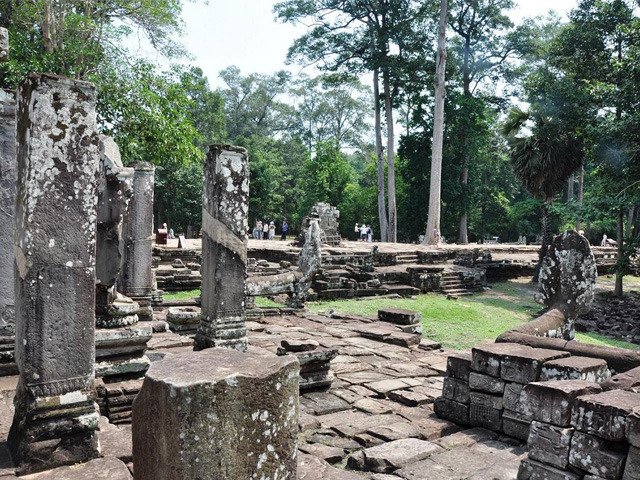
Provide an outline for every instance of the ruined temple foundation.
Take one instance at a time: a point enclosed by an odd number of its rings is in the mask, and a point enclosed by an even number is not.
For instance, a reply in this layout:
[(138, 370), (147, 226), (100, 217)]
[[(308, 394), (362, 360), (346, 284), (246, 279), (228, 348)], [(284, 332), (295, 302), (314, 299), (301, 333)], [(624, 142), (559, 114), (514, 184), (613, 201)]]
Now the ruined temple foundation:
[(18, 176), (16, 200), (16, 224), (15, 247), (16, 359), (20, 373), (15, 399), (15, 414), (8, 441), (11, 452), (19, 473), (49, 469), (57, 466), (87, 461), (100, 455), (96, 433), (99, 417), (93, 391), (94, 360), (95, 259), (98, 140), (95, 111), (96, 93), (93, 84), (52, 75), (32, 74), (19, 87), (17, 133), (18, 145)]
[(145, 378), (144, 385), (134, 404), (133, 429), (133, 451), (136, 480), (230, 480), (260, 478), (295, 479), (298, 426), (298, 363), (294, 356), (277, 357), (263, 350), (251, 348), (246, 353), (227, 349), (211, 348), (203, 351), (177, 354), (152, 364)]
[(124, 245), (120, 275), (118, 281), (118, 291), (138, 303), (140, 307), (138, 314), (141, 320), (152, 320), (153, 316), (152, 305), (154, 294), (154, 278), (152, 270), (153, 214), (153, 201), (155, 168), (152, 164), (145, 162), (137, 162), (129, 166), (134, 169), (133, 182), (133, 192), (128, 211), (124, 218), (122, 233), (122, 240)]
[(224, 145), (209, 146), (205, 165), (202, 225), (202, 280), (201, 319), (195, 339), (194, 350), (200, 350), (212, 347), (227, 347), (242, 350), (247, 349), (245, 302), (245, 285), (247, 266), (247, 245), (246, 234), (248, 226), (249, 169), (247, 151), (243, 148)]

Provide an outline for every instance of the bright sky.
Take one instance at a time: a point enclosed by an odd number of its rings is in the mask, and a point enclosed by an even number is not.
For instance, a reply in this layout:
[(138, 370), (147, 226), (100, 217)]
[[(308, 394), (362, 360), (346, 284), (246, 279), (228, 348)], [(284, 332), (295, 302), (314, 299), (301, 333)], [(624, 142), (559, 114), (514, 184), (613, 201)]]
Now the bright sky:
[[(237, 65), (245, 75), (253, 72), (270, 73), (283, 69), (288, 69), (295, 73), (301, 70), (299, 65), (285, 66), (285, 59), (287, 51), (292, 42), (304, 32), (304, 27), (275, 22), (272, 10), (275, 2), (270, 0), (208, 0), (207, 4), (201, 2), (184, 4), (183, 19), (186, 27), (184, 36), (180, 40), (187, 49), (194, 57), (194, 63), (202, 69), (214, 88), (222, 85), (217, 75), (219, 71), (231, 65)], [(517, 24), (522, 18), (546, 14), (551, 8), (561, 15), (565, 15), (577, 4), (577, 0), (519, 0), (519, 6), (510, 14)]]

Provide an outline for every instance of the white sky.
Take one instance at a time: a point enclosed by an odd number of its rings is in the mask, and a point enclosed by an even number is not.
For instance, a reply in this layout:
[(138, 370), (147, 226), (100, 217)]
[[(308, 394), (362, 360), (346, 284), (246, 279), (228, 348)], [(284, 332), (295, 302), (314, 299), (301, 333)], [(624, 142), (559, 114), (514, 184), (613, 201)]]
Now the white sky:
[[(218, 77), (219, 71), (231, 65), (237, 65), (245, 75), (254, 72), (271, 73), (283, 69), (288, 69), (295, 73), (300, 71), (300, 65), (285, 66), (285, 59), (287, 51), (292, 42), (304, 32), (304, 27), (274, 22), (275, 16), (272, 12), (274, 1), (268, 0), (209, 0), (208, 3), (185, 3), (183, 11), (183, 18), (185, 25), (185, 35), (180, 40), (187, 49), (194, 57), (193, 63), (203, 69), (213, 89), (222, 85)], [(519, 6), (511, 12), (512, 19), (518, 24), (522, 18), (546, 14), (552, 9), (561, 15), (565, 15), (577, 4), (577, 0), (519, 0)]]

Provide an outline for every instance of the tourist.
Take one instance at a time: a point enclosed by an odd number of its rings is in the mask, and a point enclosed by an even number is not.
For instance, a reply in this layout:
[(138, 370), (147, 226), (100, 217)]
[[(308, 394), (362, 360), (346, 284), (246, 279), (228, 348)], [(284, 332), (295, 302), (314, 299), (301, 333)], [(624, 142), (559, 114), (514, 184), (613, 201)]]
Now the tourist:
[(370, 244), (373, 240), (373, 232), (371, 226), (370, 228), (370, 224), (367, 224), (367, 240)]
[(168, 234), (168, 238), (170, 239), (174, 239), (175, 237), (175, 235), (173, 229), (170, 229)]
[(283, 220), (282, 227), (281, 241), (287, 240), (286, 239), (286, 238), (288, 231), (288, 225), (286, 221), (287, 220)]
[(434, 233), (435, 241), (436, 245), (439, 245), (441, 241), (441, 235), (439, 229), (436, 229)]
[(262, 222), (259, 220), (258, 220), (255, 227), (254, 228), (253, 233), (253, 237), (258, 240), (261, 238), (262, 232)]
[(354, 234), (355, 232), (355, 241), (357, 241), (360, 235), (360, 228), (358, 223), (355, 223)]
[(360, 238), (362, 241), (366, 241), (367, 235), (367, 226), (363, 223), (362, 222), (360, 229)]
[(604, 234), (601, 241), (601, 246), (604, 247), (608, 246), (608, 238), (606, 234)]
[(273, 240), (275, 236), (275, 232), (276, 228), (274, 223), (272, 220), (269, 225), (268, 236), (268, 240)]
[(263, 228), (263, 240), (268, 240), (269, 230), (269, 225), (265, 220)]

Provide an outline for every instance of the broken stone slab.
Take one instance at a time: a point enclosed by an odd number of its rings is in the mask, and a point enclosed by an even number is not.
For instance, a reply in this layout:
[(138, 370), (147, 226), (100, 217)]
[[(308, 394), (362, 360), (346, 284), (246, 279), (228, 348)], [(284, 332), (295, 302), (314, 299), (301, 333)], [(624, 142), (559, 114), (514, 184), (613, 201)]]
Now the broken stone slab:
[(525, 385), (539, 380), (543, 364), (551, 360), (567, 357), (571, 354), (564, 352), (554, 350), (536, 349), (530, 349), (530, 350), (511, 353), (503, 356), (501, 367), (501, 378), (506, 381), (518, 383)]
[(611, 391), (581, 396), (576, 399), (573, 411), (571, 425), (583, 432), (595, 435), (604, 439), (612, 441), (624, 441), (626, 433), (627, 416), (631, 414), (636, 407), (640, 407), (640, 394), (619, 390)]
[(601, 384), (602, 389), (606, 391), (611, 390), (623, 390), (634, 391), (640, 394), (640, 367), (638, 367), (613, 376)]
[(442, 392), (442, 396), (447, 399), (462, 403), (468, 404), (470, 401), (470, 383), (452, 377), (448, 377), (444, 379)]
[(531, 420), (519, 413), (505, 409), (502, 415), (502, 431), (507, 435), (516, 438), (525, 442), (527, 441), (529, 437)]
[[(429, 351), (441, 349), (442, 347), (441, 343), (426, 338), (422, 338), (419, 343), (418, 348), (421, 350)], [(406, 332), (409, 333), (422, 333), (422, 331), (413, 331), (411, 332)]]
[(504, 356), (509, 354), (513, 355), (532, 350), (530, 347), (526, 347), (518, 344), (504, 343), (494, 343), (490, 344), (480, 345), (472, 348), (472, 360), (471, 369), (476, 372), (481, 373), (495, 377), (500, 378), (501, 368), (501, 363)]
[(298, 427), (298, 362), (294, 356), (276, 356), (254, 347), (243, 353), (233, 349), (210, 348), (199, 352), (176, 354), (168, 359), (153, 363), (146, 376), (142, 389), (133, 406), (133, 448), (136, 480), (225, 479), (253, 478), (254, 474), (282, 478), (296, 478), (296, 443)]
[(414, 425), (408, 422), (398, 422), (393, 424), (376, 426), (369, 429), (366, 433), (380, 439), (384, 442), (389, 442), (391, 441), (409, 438), (421, 438), (421, 430)]
[(392, 413), (392, 410), (387, 406), (377, 401), (370, 398), (363, 398), (351, 404), (353, 407), (359, 410), (375, 415), (379, 415)]
[(316, 443), (307, 443), (299, 446), (298, 449), (303, 452), (319, 458), (331, 464), (340, 463), (345, 456), (345, 452), (344, 449)]
[(636, 479), (640, 478), (640, 448), (635, 447), (631, 446), (628, 453), (627, 459), (625, 464), (625, 468), (622, 480), (629, 480)]
[(131, 474), (125, 463), (118, 459), (113, 457), (107, 457), (105, 458), (98, 458), (85, 463), (75, 465), (59, 467), (55, 469), (39, 473), (18, 477), (14, 477), (26, 480), (132, 480)]
[(608, 379), (611, 375), (605, 360), (586, 357), (574, 356), (562, 358), (546, 362), (542, 367), (540, 378), (541, 381), (559, 380), (580, 380), (598, 383), (602, 383), (603, 381)]
[(616, 480), (621, 478), (624, 470), (626, 455), (609, 449), (607, 442), (598, 437), (577, 431), (573, 435), (569, 457), (569, 464), (591, 474), (596, 475), (609, 480)]
[(470, 423), (469, 417), (470, 413), (470, 409), (469, 404), (460, 403), (443, 397), (435, 398), (434, 405), (434, 411), (437, 416), (441, 418), (455, 423), (461, 425), (469, 425)]
[(315, 456), (306, 454), (298, 454), (297, 471), (297, 480), (362, 480), (361, 475), (331, 466), (328, 462), (326, 462)]
[(478, 442), (481, 442), (498, 439), (498, 433), (481, 428), (470, 428), (433, 441), (436, 444), (448, 450), (458, 447), (470, 446)]
[(98, 437), (101, 447), (101, 452), (104, 457), (114, 457), (126, 463), (133, 461), (132, 450), (132, 444), (131, 429), (129, 425), (123, 426), (118, 426), (111, 424), (107, 418), (103, 416), (100, 419)]
[(365, 384), (365, 387), (375, 392), (378, 398), (385, 398), (387, 394), (395, 390), (399, 390), (411, 387), (411, 385), (406, 382), (402, 380), (396, 379), (388, 379), (369, 383)]
[(447, 377), (452, 377), (469, 382), (469, 375), (471, 371), (472, 355), (470, 352), (463, 352), (451, 355), (447, 358), (447, 364), (446, 373)]
[(635, 408), (632, 412), (627, 418), (627, 426), (626, 431), (627, 441), (632, 445), (636, 447), (640, 448), (640, 408)]
[(475, 372), (471, 372), (469, 379), (469, 389), (486, 393), (499, 394), (503, 394), (505, 387), (505, 383), (503, 380), (487, 375), (482, 374)]
[(98, 361), (95, 365), (95, 373), (97, 378), (106, 377), (119, 376), (133, 374), (142, 374), (147, 371), (151, 363), (150, 359), (145, 355), (131, 358), (107, 358), (102, 361)]
[(303, 352), (310, 351), (314, 350), (319, 347), (319, 343), (312, 339), (284, 339), (281, 341), (281, 345), (287, 352)]
[(521, 462), (518, 474), (517, 480), (581, 480), (583, 476), (548, 465), (530, 459), (526, 459)]
[(422, 318), (422, 314), (418, 312), (402, 309), (391, 308), (387, 309), (382, 309), (378, 311), (378, 320), (384, 321), (401, 325), (412, 325), (421, 323)]
[(521, 395), (519, 413), (523, 414), (530, 419), (562, 427), (568, 427), (571, 423), (572, 410), (576, 398), (580, 396), (600, 392), (601, 388), (596, 383), (574, 380), (560, 380), (562, 381), (540, 382), (530, 383), (523, 388)]
[(561, 469), (566, 469), (569, 461), (569, 453), (574, 429), (570, 428), (559, 427), (535, 421), (531, 424), (528, 440), (529, 458), (550, 465), (555, 466)]
[(423, 391), (423, 387), (415, 387), (404, 390), (396, 390), (389, 392), (388, 397), (391, 400), (401, 403), (410, 407), (416, 407), (431, 403), (437, 398), (440, 392), (432, 394), (428, 394)]
[(441, 447), (430, 442), (413, 438), (408, 438), (389, 442), (374, 447), (368, 448), (363, 451), (363, 470), (379, 473), (388, 473), (424, 459), (432, 455), (444, 451)]

